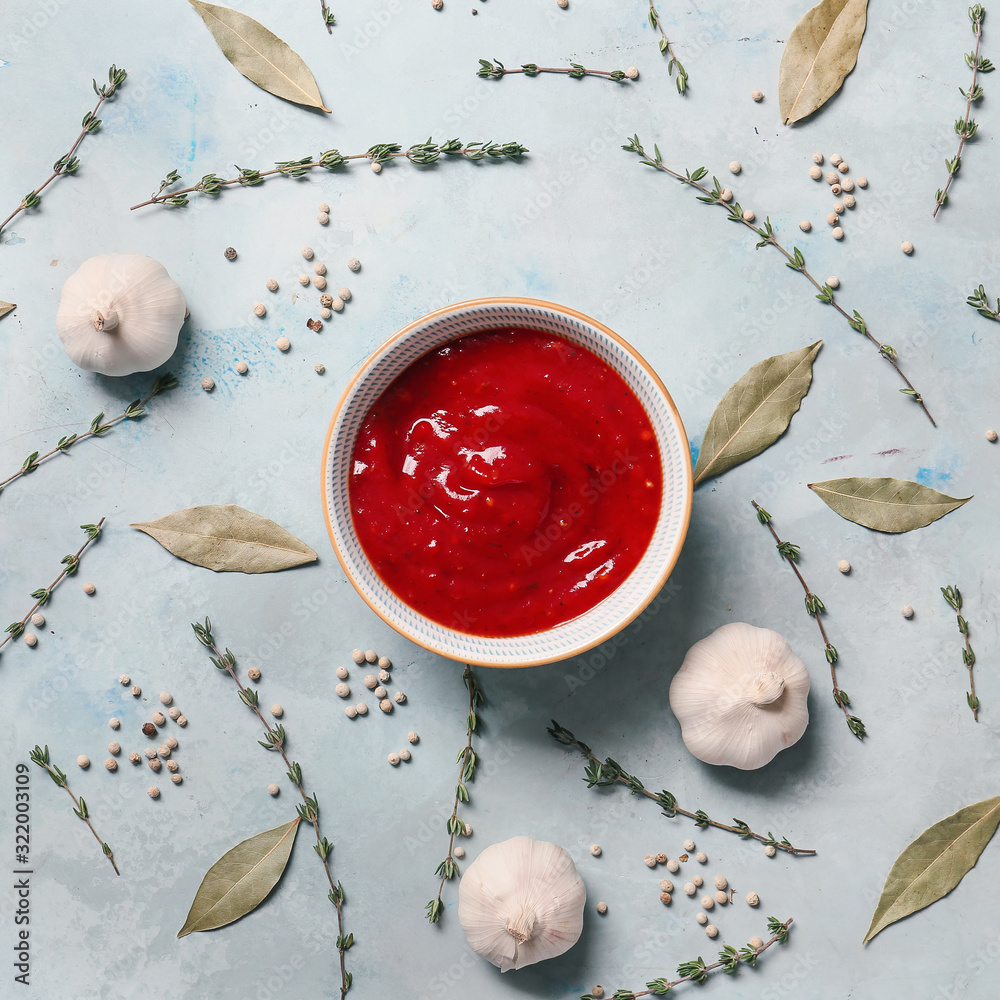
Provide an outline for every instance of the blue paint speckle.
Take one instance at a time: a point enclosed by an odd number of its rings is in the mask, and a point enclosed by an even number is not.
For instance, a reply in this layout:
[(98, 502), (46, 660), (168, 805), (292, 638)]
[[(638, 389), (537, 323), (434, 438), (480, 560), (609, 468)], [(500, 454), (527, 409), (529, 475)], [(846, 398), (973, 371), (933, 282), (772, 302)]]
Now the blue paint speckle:
[(689, 442), (689, 446), (691, 455), (692, 466), (696, 466), (700, 451), (700, 446), (693, 442)]
[(922, 467), (918, 469), (916, 476), (916, 481), (922, 485), (929, 486), (939, 485), (950, 482), (952, 478), (950, 473), (936, 471), (930, 468)]

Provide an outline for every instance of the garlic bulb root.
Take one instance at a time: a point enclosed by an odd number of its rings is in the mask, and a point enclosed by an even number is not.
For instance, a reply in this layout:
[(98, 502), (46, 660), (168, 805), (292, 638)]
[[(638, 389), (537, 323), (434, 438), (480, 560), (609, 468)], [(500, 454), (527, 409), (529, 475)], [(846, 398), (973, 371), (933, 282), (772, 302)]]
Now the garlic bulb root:
[(471, 947), (503, 972), (524, 967), (564, 953), (576, 943), (582, 931), (586, 890), (569, 854), (557, 845), (521, 836), (486, 848), (466, 870), (459, 885), (459, 919)]

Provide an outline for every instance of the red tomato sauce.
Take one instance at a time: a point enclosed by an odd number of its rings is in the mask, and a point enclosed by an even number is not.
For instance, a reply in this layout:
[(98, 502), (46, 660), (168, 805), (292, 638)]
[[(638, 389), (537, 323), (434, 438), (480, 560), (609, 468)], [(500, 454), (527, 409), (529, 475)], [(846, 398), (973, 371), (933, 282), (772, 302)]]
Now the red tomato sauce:
[(564, 339), (522, 328), (471, 333), (418, 359), (390, 384), (368, 412), (356, 438), (349, 489), (355, 533), (379, 576), (405, 602), (430, 619), (467, 634), (500, 637), (537, 633), (581, 615), (612, 593), (638, 564), (651, 540), (661, 507), (662, 471), (656, 439), (645, 410), (621, 377), (593, 353)]

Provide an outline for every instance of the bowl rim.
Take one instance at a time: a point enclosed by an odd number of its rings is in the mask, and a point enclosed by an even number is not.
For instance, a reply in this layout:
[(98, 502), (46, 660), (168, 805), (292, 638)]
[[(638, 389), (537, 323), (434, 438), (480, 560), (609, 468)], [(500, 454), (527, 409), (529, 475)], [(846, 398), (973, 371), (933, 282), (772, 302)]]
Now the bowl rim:
[(509, 305), (534, 307), (568, 315), (598, 330), (634, 357), (662, 394), (684, 442), (688, 440), (684, 424), (674, 400), (652, 365), (628, 341), (594, 318), (571, 307), (545, 300), (515, 296), (493, 296), (464, 300), (438, 308), (411, 321), (371, 351), (346, 385), (334, 410), (324, 440), (320, 473), (320, 490), (325, 524), (334, 553), (346, 577), (356, 592), (377, 616), (406, 639), (425, 649), (455, 662), (498, 668), (519, 668), (549, 664), (580, 655), (614, 637), (641, 615), (662, 589), (677, 563), (689, 530), (693, 504), (693, 468), (689, 449), (685, 448), (683, 458), (687, 485), (683, 519), (675, 551), (646, 596), (629, 614), (584, 643), (564, 653), (542, 656), (518, 662), (482, 662), (464, 657), (457, 659), (448, 651), (409, 633), (388, 617), (373, 603), (351, 571), (337, 542), (327, 501), (326, 479), (332, 438), (343, 408), (358, 381), (367, 374), (375, 361), (385, 355), (416, 328), (456, 311), (483, 306)]

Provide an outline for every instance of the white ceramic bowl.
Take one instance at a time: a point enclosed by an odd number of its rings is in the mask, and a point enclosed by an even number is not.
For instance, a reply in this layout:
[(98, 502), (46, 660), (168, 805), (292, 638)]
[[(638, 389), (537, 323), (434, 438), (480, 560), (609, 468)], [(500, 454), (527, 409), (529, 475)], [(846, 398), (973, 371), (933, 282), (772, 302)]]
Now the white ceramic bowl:
[[(559, 660), (582, 652), (609, 639), (640, 614), (663, 586), (678, 558), (687, 532), (692, 504), (693, 480), (688, 441), (675, 405), (656, 373), (626, 342), (602, 324), (567, 307), (543, 301), (517, 298), (483, 298), (446, 306), (409, 324), (371, 354), (347, 387), (332, 418), (324, 448), (323, 491), (328, 531), (338, 558), (350, 582), (371, 608), (392, 627), (422, 647), (461, 662), (500, 667), (530, 666)], [(581, 616), (538, 634), (498, 638), (469, 635), (432, 621), (403, 602), (382, 581), (364, 553), (354, 531), (348, 489), (355, 438), (368, 410), (390, 383), (415, 360), (448, 341), (474, 331), (505, 326), (519, 326), (559, 336), (588, 348), (620, 374), (645, 408), (658, 441), (663, 473), (663, 500), (654, 536), (639, 564), (617, 590)]]

